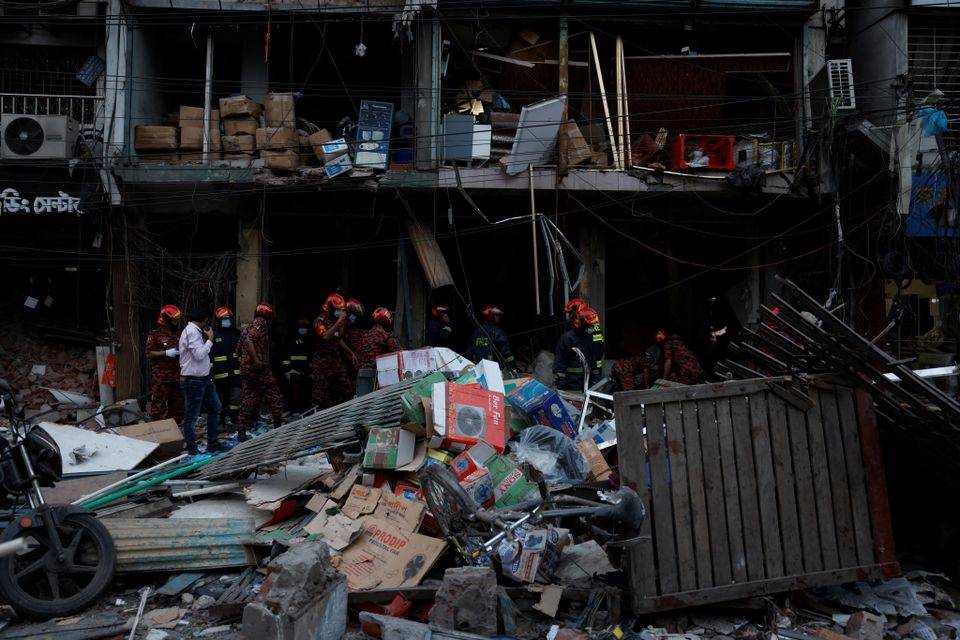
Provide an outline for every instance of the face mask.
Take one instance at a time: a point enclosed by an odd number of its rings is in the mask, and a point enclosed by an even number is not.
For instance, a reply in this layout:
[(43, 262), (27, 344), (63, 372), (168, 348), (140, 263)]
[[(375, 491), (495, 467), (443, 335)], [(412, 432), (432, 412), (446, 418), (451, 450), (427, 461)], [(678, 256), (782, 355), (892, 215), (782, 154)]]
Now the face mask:
[(221, 324), (222, 328), (229, 328), (233, 325), (230, 319), (222, 319)]
[(353, 324), (356, 322), (357, 318), (355, 315), (351, 314), (352, 315), (349, 315), (347, 319), (349, 323)]
[(298, 327), (298, 334), (303, 336), (307, 335), (308, 330), (304, 327), (300, 327), (299, 329)]
[(334, 318), (335, 318), (339, 319), (342, 315), (343, 314), (342, 310), (338, 309), (335, 309), (333, 313)]

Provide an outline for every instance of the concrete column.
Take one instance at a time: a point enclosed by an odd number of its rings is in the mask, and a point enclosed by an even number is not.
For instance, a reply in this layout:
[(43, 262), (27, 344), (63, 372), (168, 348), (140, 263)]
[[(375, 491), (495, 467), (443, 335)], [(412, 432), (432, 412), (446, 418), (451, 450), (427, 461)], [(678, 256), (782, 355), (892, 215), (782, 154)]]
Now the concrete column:
[(237, 271), (237, 318), (240, 323), (247, 323), (252, 321), (256, 305), (265, 294), (262, 278), (263, 268), (263, 241), (259, 216), (252, 214), (241, 214), (239, 221), (239, 248), (236, 267)]
[(437, 167), (438, 153), (440, 96), (441, 81), (440, 74), (441, 30), (438, 16), (428, 19), (425, 15), (417, 21), (416, 42), (416, 76), (415, 151), (415, 168), (419, 170), (429, 170)]
[(579, 249), (585, 263), (585, 272), (579, 288), (579, 296), (587, 301), (600, 315), (601, 321), (605, 321), (606, 314), (605, 299), (605, 261), (606, 235), (604, 227), (596, 223), (587, 222), (579, 231)]

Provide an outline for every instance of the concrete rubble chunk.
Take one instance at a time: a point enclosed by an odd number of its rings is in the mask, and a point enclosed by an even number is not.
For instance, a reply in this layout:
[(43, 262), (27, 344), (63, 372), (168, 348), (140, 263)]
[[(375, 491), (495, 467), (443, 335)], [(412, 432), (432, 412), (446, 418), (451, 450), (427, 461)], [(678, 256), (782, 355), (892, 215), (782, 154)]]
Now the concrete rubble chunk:
[(851, 615), (844, 629), (846, 635), (857, 640), (882, 640), (884, 636), (884, 631), (886, 620), (885, 616), (878, 615), (863, 611), (857, 611)]
[(347, 578), (331, 566), (328, 546), (323, 541), (310, 541), (295, 545), (267, 565), (267, 574), (256, 600), (243, 608), (242, 631), (244, 637), (260, 640), (339, 640), (345, 632), (347, 616)]
[(497, 635), (497, 585), (495, 572), (490, 567), (459, 567), (446, 570), (441, 587), (437, 592), (435, 602), (429, 613), (430, 624), (440, 627), (484, 635)]

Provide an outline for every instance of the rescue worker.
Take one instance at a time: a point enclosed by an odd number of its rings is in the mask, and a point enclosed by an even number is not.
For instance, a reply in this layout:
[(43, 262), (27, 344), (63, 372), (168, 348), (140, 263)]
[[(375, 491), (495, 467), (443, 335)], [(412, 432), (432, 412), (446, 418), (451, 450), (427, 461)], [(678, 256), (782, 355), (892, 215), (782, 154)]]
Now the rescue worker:
[(332, 293), (325, 300), (321, 314), (314, 320), (315, 346), (312, 363), (314, 378), (312, 398), (315, 405), (322, 409), (347, 401), (353, 396), (354, 388), (350, 372), (356, 368), (356, 358), (343, 340), (347, 322), (346, 302), (340, 294)]
[(697, 384), (702, 381), (703, 371), (699, 361), (689, 348), (677, 334), (670, 334), (665, 330), (659, 330), (656, 336), (657, 343), (661, 346), (663, 355), (663, 378), (672, 381), (687, 385)]
[(425, 334), (425, 346), (453, 348), (453, 330), (450, 319), (449, 312), (449, 306), (445, 304), (434, 304), (431, 309), (431, 317), (427, 324)]
[(507, 335), (500, 326), (503, 311), (495, 305), (488, 305), (482, 308), (481, 315), (482, 319), (479, 326), (472, 332), (466, 349), (468, 358), (476, 363), (483, 359), (498, 359), (505, 370), (513, 370), (515, 366), (515, 360), (511, 351)]
[(270, 324), (276, 315), (273, 306), (266, 302), (261, 302), (256, 306), (254, 320), (242, 330), (239, 342), (240, 367), (242, 382), (242, 392), (239, 419), (238, 440), (242, 442), (248, 438), (247, 433), (253, 429), (254, 424), (260, 413), (261, 404), (264, 400), (269, 404), (273, 419), (274, 429), (282, 425), (282, 397), (275, 378), (270, 368)]
[(210, 353), (212, 377), (222, 406), (224, 418), (228, 416), (231, 424), (235, 427), (239, 424), (239, 416), (241, 392), (240, 363), (237, 354), (237, 348), (241, 332), (235, 327), (233, 310), (229, 307), (223, 306), (216, 309), (214, 313), (215, 320), (213, 346)]
[(180, 387), (180, 371), (178, 341), (180, 336), (179, 325), (183, 313), (174, 305), (164, 305), (158, 313), (157, 326), (148, 333), (145, 349), (151, 367), (151, 395), (148, 411), (153, 420), (172, 418), (181, 423), (183, 418), (183, 397)]
[(293, 337), (287, 348), (287, 353), (282, 362), (288, 393), (287, 402), (289, 410), (300, 413), (309, 408), (311, 395), (310, 362), (312, 347), (312, 340), (310, 334), (310, 321), (304, 317), (297, 321)]
[[(561, 336), (556, 346), (553, 370), (557, 388), (565, 390), (583, 390), (585, 371), (583, 362), (574, 350), (577, 349), (584, 355), (591, 381), (599, 380), (603, 365), (603, 348), (602, 333), (598, 333), (599, 317), (594, 309), (584, 306), (579, 309), (573, 319), (573, 326)], [(599, 334), (600, 340), (594, 340)]]
[(368, 370), (375, 374), (377, 357), (389, 353), (395, 352), (400, 350), (399, 340), (391, 332), (393, 317), (391, 312), (385, 308), (379, 307), (372, 313), (371, 320), (367, 324), (367, 328), (361, 333), (358, 341), (354, 344), (349, 344), (357, 359), (358, 367), (361, 371)]
[(362, 303), (358, 300), (354, 298), (347, 298), (345, 306), (346, 318), (343, 339), (346, 345), (356, 354), (357, 349), (361, 342), (364, 334), (369, 327), (369, 321), (365, 313), (365, 309)]

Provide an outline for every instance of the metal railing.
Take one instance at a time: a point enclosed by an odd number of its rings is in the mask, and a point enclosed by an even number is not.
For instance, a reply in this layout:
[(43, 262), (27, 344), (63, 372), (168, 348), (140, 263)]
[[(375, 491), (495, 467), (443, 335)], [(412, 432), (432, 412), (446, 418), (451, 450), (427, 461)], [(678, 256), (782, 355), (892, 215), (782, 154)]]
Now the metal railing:
[(94, 126), (103, 109), (103, 97), (96, 95), (67, 95), (0, 93), (0, 112), (5, 113), (11, 113), (29, 115), (62, 115), (69, 116), (75, 120), (82, 126)]

